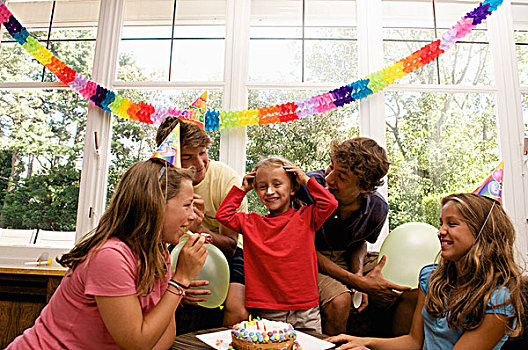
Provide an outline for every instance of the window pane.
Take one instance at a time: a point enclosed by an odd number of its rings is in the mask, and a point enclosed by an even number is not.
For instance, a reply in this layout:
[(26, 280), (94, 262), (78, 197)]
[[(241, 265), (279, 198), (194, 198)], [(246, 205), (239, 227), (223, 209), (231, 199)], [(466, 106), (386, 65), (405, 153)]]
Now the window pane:
[(41, 81), (43, 66), (29, 54), (16, 42), (12, 42), (8, 41), (7, 37), (12, 39), (8, 33), (4, 33), (2, 42), (0, 48), (0, 82), (14, 82), (37, 81)]
[(387, 146), (391, 164), (388, 176), (388, 184), (390, 215), (390, 228), (392, 229), (405, 222), (416, 221), (429, 223), (438, 227), (439, 201), (445, 195), (455, 192), (470, 192), (477, 188), (499, 162), (499, 153), (495, 106), (495, 98), (493, 94), (450, 94), (390, 92), (385, 94), (386, 102)]
[[(353, 103), (328, 112), (323, 115), (318, 115), (291, 122), (247, 127), (246, 162), (246, 171), (250, 171), (262, 157), (277, 155), (284, 157), (305, 171), (314, 170), (326, 167), (329, 163), (328, 151), (331, 140), (336, 139), (344, 140), (358, 135), (359, 126), (358, 117), (358, 103)], [(282, 90), (249, 90), (249, 108), (254, 108), (301, 100), (326, 91), (305, 91), (280, 89)], [(252, 191), (249, 197), (249, 210), (264, 213), (265, 209), (260, 203)]]
[(521, 99), (522, 104), (523, 116), (524, 126), (525, 138), (528, 137), (528, 93), (527, 95), (526, 93), (521, 95), (522, 97), (522, 101)]
[[(144, 160), (149, 159), (156, 149), (155, 138), (157, 130), (157, 126), (142, 123), (116, 117), (113, 120), (111, 156), (111, 161), (109, 169), (107, 201), (109, 201), (120, 177), (133, 163)], [(192, 103), (204, 92), (202, 90), (120, 90), (116, 92), (120, 95), (128, 97), (135, 101), (145, 101), (153, 105), (168, 108), (186, 109)], [(208, 90), (207, 103), (207, 108), (212, 109), (220, 109), (223, 97), (221, 90)], [(219, 160), (219, 144), (220, 132), (214, 132), (209, 134), (213, 141), (208, 152), (211, 159)]]
[(528, 85), (528, 3), (514, 3), (512, 6), (512, 12), (514, 32), (514, 37), (516, 45), (517, 57), (520, 85)]
[(357, 79), (357, 45), (355, 41), (316, 40), (311, 41), (306, 41), (305, 46), (305, 67), (306, 81), (316, 82), (351, 83)]
[[(142, 0), (126, 0), (124, 23), (119, 50), (118, 80), (133, 81), (223, 81), (225, 45), (225, 20), (226, 4), (225, 0), (156, 0), (146, 2)], [(131, 74), (132, 66), (135, 74)]]
[(284, 82), (296, 82), (302, 80), (302, 67), (300, 63), (302, 52), (302, 42), (293, 40), (250, 40), (248, 80), (252, 81), (269, 82), (277, 81)]
[(252, 0), (250, 27), (250, 54), (248, 80), (252, 81), (267, 82), (321, 82), (348, 83), (357, 79), (357, 69), (356, 20), (355, 1), (339, 0), (331, 1), (309, 0), (272, 1)]
[(80, 174), (82, 166), (83, 148), (86, 125), (87, 102), (73, 90), (1, 90), (0, 95), (0, 155), (2, 178), (0, 193), (2, 207), (2, 223), (4, 227), (22, 229), (38, 229), (58, 231), (75, 231)]
[[(428, 29), (433, 28), (434, 19), (432, 9), (432, 2), (427, 0), (417, 1), (398, 1), (386, 0), (382, 2), (383, 27), (389, 29), (393, 28), (405, 31), (407, 29)], [(403, 39), (414, 39), (414, 36), (404, 36)]]
[(173, 57), (171, 76), (171, 81), (223, 81), (224, 58), (225, 44), (224, 40), (174, 40)]
[[(449, 29), (461, 18), (469, 12), (480, 5), (481, 1), (470, 1), (466, 0), (462, 1), (444, 0), (435, 0), (435, 10), (437, 26), (439, 30), (440, 35), (444, 32), (442, 31)], [(478, 30), (487, 30), (487, 22), (484, 21), (471, 31)], [(472, 39), (467, 36), (462, 40), (467, 41), (472, 41)]]
[[(384, 56), (385, 66), (389, 66), (419, 49), (424, 45), (425, 45), (431, 41), (405, 41), (383, 40), (384, 50)], [(436, 63), (433, 62), (420, 68), (396, 81), (396, 83), (407, 84), (411, 83), (428, 84), (433, 84), (438, 81), (437, 76)], [(392, 33), (396, 36), (412, 35), (407, 31), (400, 34), (398, 30), (394, 29), (389, 32), (384, 33)], [(425, 35), (425, 31), (415, 31), (413, 35), (418, 38)]]
[[(441, 84), (483, 85), (491, 85), (493, 81), (491, 62), (491, 57), (488, 43), (479, 44), (473, 43), (463, 43), (459, 42), (447, 52), (441, 55), (438, 59), (438, 64), (440, 68)], [(472, 32), (473, 37), (478, 34), (486, 35), (482, 32)]]
[[(99, 7), (99, 0), (79, 0), (66, 2), (38, 1), (30, 1), (12, 2), (8, 4), (10, 10), (22, 25), (58, 58), (63, 61), (69, 66), (86, 77), (90, 78), (92, 72)], [(42, 81), (44, 72), (44, 81), (58, 81), (55, 77), (27, 52), (3, 29), (2, 42), (0, 48), (0, 81), (7, 82), (18, 81)], [(51, 21), (51, 32), (48, 40), (48, 30)]]
[(118, 75), (117, 80), (126, 81), (159, 81), (168, 80), (169, 73), (170, 51), (170, 40), (137, 40), (121, 41), (119, 49)]
[[(428, 1), (394, 1), (384, 0), (383, 5), (383, 21), (384, 55), (385, 64), (389, 65), (409, 55), (432, 41), (440, 38), (445, 31), (449, 29), (462, 17), (468, 12), (479, 5), (479, 3), (466, 1), (458, 3), (451, 1), (442, 1), (438, 0), (434, 2)], [(419, 69), (399, 80), (400, 83), (439, 84), (488, 85), (493, 83), (491, 60), (487, 36), (486, 23), (484, 22), (474, 29), (454, 46), (440, 56), (437, 61), (431, 63)]]

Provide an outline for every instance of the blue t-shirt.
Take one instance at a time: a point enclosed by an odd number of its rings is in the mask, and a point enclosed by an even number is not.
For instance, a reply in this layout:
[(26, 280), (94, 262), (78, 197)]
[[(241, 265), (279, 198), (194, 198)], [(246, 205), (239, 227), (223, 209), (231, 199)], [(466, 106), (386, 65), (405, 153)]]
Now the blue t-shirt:
[[(454, 330), (448, 327), (447, 316), (439, 318), (435, 318), (428, 313), (424, 306), (422, 310), (422, 315), (424, 323), (424, 339), (423, 350), (452, 349), (465, 330), (461, 328)], [(503, 287), (494, 291), (487, 303), (487, 308), (486, 313), (491, 314), (502, 314), (508, 316), (514, 315), (515, 311), (511, 302), (505, 305), (493, 307), (495, 305), (501, 304), (510, 298), (509, 288)], [(429, 288), (429, 280), (433, 271), (437, 265), (432, 264), (423, 267), (419, 275), (419, 288), (427, 295)], [(496, 350), (501, 349), (502, 345), (507, 341), (508, 337), (506, 334), (493, 349)]]

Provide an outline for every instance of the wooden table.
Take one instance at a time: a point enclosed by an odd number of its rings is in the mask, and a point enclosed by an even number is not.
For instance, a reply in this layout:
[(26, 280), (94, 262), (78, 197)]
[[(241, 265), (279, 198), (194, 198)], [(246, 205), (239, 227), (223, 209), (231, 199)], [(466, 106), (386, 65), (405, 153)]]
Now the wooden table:
[[(200, 341), (196, 336), (196, 335), (215, 332), (226, 330), (229, 328), (223, 327), (211, 329), (188, 333), (176, 337), (176, 338), (170, 350), (208, 350), (215, 349)], [(324, 339), (329, 336), (322, 334), (310, 331), (300, 330), (304, 333), (311, 335), (320, 339)]]
[(60, 281), (67, 270), (54, 262), (51, 266), (27, 266), (22, 262), (0, 261), (0, 349), (5, 348), (14, 338), (20, 334), (27, 328), (32, 326), (44, 306), (48, 303), (51, 296), (60, 283)]

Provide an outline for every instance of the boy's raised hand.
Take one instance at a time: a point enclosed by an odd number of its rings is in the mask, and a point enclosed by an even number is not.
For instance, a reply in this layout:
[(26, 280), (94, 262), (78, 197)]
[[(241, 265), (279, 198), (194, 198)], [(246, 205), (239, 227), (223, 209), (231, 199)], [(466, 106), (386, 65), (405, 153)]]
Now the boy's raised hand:
[(293, 173), (296, 177), (298, 183), (302, 185), (306, 185), (309, 179), (309, 177), (299, 168), (293, 165), (284, 165), (283, 168), (284, 168), (286, 172)]
[(242, 181), (241, 189), (246, 192), (251, 191), (249, 190), (253, 189), (253, 184), (255, 177), (256, 172), (257, 171), (253, 170), (251, 172), (245, 175)]
[(193, 210), (195, 215), (195, 219), (193, 221), (191, 225), (189, 225), (188, 230), (194, 233), (198, 233), (203, 232), (202, 224), (205, 214), (205, 203), (201, 196), (195, 193), (193, 195)]

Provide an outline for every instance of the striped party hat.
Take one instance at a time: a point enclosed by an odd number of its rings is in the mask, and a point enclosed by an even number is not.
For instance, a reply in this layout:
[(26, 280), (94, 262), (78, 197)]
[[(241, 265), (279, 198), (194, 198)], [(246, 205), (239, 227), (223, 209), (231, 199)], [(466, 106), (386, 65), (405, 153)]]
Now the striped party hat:
[(180, 124), (178, 123), (161, 144), (150, 158), (151, 159), (159, 159), (180, 168), (181, 166), (180, 155), (181, 157), (180, 134)]
[(502, 190), (503, 186), (503, 181), (504, 161), (501, 162), (492, 173), (484, 181), (473, 193), (485, 196), (495, 200), (501, 203)]

